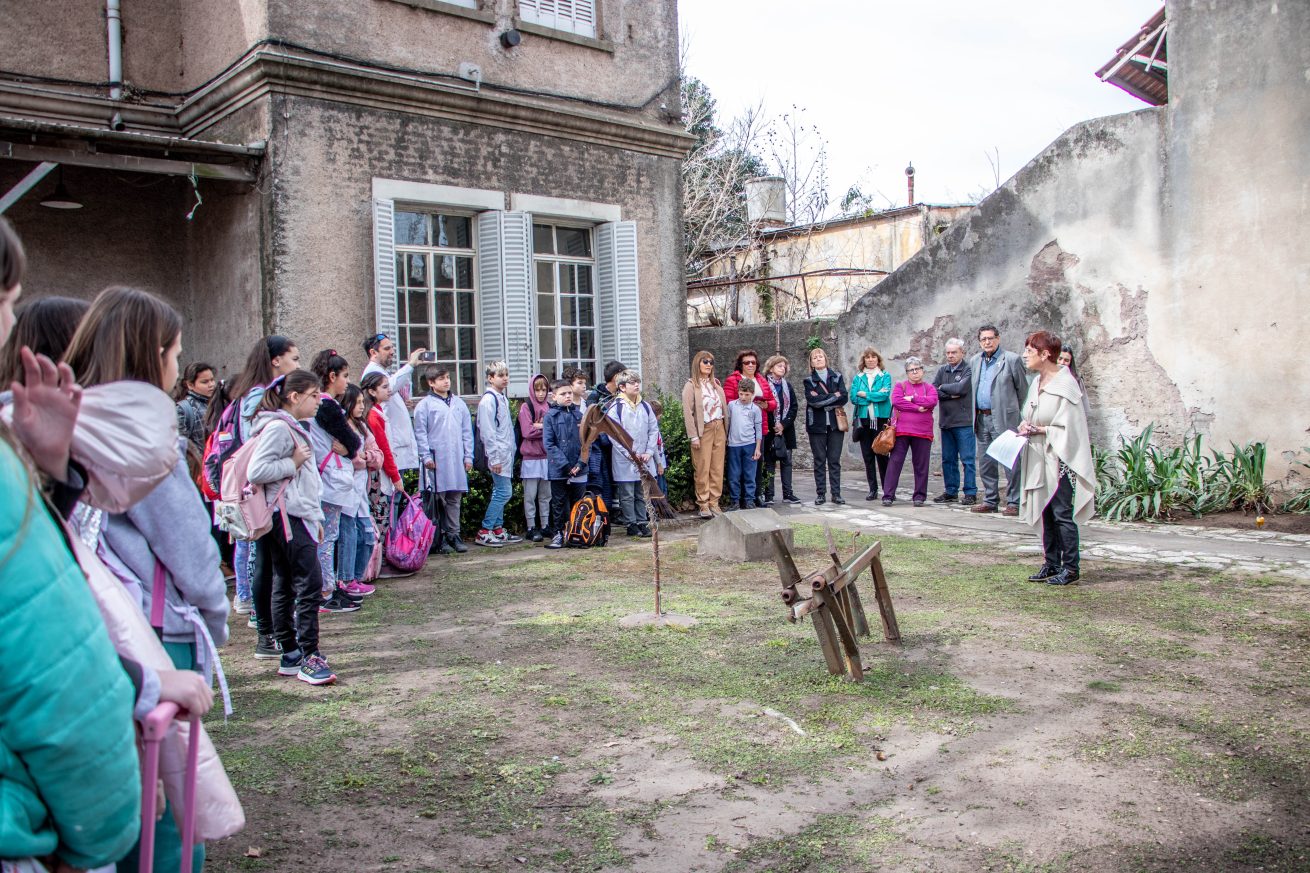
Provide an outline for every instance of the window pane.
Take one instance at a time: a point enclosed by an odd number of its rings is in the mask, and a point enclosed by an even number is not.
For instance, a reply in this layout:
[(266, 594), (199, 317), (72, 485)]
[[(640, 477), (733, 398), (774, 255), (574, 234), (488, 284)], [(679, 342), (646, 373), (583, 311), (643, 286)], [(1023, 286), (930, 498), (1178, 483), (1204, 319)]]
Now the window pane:
[(592, 329), (579, 331), (580, 343), (580, 349), (579, 353), (582, 358), (590, 360), (594, 360), (596, 356), (595, 345), (595, 333)]
[(474, 315), (474, 297), (473, 293), (456, 293), (456, 307), (459, 324), (475, 324), (476, 322)]
[(562, 332), (563, 334), (563, 353), (564, 357), (577, 357), (579, 354), (577, 332), (572, 330), (566, 330)]
[(554, 273), (554, 265), (549, 262), (539, 262), (536, 263), (536, 290), (542, 294), (553, 294), (555, 290)]
[(558, 375), (559, 369), (556, 361), (548, 361), (542, 360), (540, 368), (540, 372), (547, 378), (549, 384), (560, 378)]
[(555, 358), (557, 354), (555, 343), (555, 331), (552, 329), (543, 329), (539, 331), (539, 353), (540, 357), (543, 361), (547, 359)]
[(559, 254), (577, 257), (591, 257), (590, 231), (586, 229), (559, 227), (557, 231), (559, 244)]
[(548, 225), (534, 224), (533, 229), (533, 249), (534, 253), (543, 254), (552, 254), (555, 252), (553, 239), (553, 228)]
[(455, 287), (463, 289), (471, 289), (474, 287), (473, 272), (473, 259), (470, 257), (454, 257), (455, 267), (455, 274), (454, 279)]
[(409, 353), (413, 350), (419, 348), (430, 349), (431, 345), (430, 341), (431, 337), (430, 332), (428, 327), (425, 326), (421, 327), (412, 327), (409, 331), (409, 336), (410, 344), (403, 350), (403, 354), (398, 354), (398, 358), (402, 359), (407, 358)]
[(427, 256), (419, 254), (409, 254), (407, 258), (408, 281), (409, 287), (427, 287)]
[(457, 330), (459, 349), (459, 357), (462, 359), (471, 359), (476, 360), (477, 356), (476, 337), (476, 333), (475, 328), (461, 328)]
[(576, 293), (576, 273), (577, 267), (573, 265), (561, 264), (559, 270), (560, 294), (571, 294)]
[(452, 360), (456, 358), (456, 331), (452, 328), (437, 328), (437, 343), (436, 350), (438, 358), (444, 360)]
[(430, 321), (428, 307), (428, 295), (426, 291), (411, 289), (408, 293), (408, 310), (407, 317), (402, 319), (412, 324), (427, 325)]
[(537, 320), (539, 325), (546, 326), (553, 326), (555, 323), (555, 315), (554, 296), (547, 294), (537, 294)]
[(461, 394), (473, 394), (477, 392), (478, 385), (477, 380), (477, 371), (478, 365), (474, 363), (461, 364), (458, 368), (458, 385), (455, 390)]
[(422, 213), (407, 212), (396, 210), (395, 215), (395, 243), (401, 245), (431, 245), (430, 228), (430, 216)]
[(593, 269), (590, 265), (576, 265), (572, 268), (575, 272), (575, 287), (578, 294), (593, 294), (593, 285), (592, 281)]
[(595, 322), (594, 317), (594, 313), (593, 298), (589, 296), (582, 296), (577, 298), (578, 312), (578, 325), (583, 326), (594, 326)]
[(440, 325), (450, 325), (455, 323), (455, 296), (453, 292), (437, 292), (435, 296), (436, 298), (436, 315), (435, 322)]
[(436, 217), (438, 226), (438, 240), (437, 245), (455, 248), (471, 248), (471, 221), (468, 217), (440, 215)]
[(455, 258), (451, 256), (435, 257), (437, 263), (435, 281), (436, 288), (454, 288), (455, 265)]
[(396, 294), (397, 318), (398, 323), (404, 323), (408, 321), (405, 304), (407, 291), (401, 290)]
[(561, 296), (560, 300), (561, 314), (561, 324), (564, 326), (576, 326), (577, 311), (576, 298), (569, 296)]

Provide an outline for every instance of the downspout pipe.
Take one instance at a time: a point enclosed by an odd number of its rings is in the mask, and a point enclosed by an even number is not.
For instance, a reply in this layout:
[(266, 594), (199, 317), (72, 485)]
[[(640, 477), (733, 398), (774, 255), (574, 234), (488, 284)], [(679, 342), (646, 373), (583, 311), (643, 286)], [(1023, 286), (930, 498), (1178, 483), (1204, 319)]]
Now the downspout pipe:
[[(106, 8), (108, 53), (108, 72), (111, 100), (121, 101), (123, 97), (122, 77), (122, 28), (120, 0), (107, 0)], [(120, 113), (115, 111), (110, 121), (110, 127), (115, 130), (123, 130), (125, 126)]]

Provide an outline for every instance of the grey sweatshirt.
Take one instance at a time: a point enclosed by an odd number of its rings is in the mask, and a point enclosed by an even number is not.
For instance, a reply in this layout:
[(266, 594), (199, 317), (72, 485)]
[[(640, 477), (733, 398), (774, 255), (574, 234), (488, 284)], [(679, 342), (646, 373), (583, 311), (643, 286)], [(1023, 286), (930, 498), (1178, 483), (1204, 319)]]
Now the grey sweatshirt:
[(753, 401), (748, 408), (737, 399), (728, 404), (729, 427), (727, 437), (727, 446), (753, 445), (762, 439), (763, 434), (762, 411)]
[(228, 636), (227, 618), (229, 609), (217, 545), (211, 535), (211, 518), (187, 470), (184, 438), (179, 440), (179, 460), (172, 473), (143, 499), (125, 513), (107, 516), (101, 531), (105, 544), (119, 560), (140, 582), (145, 595), (144, 609), (149, 616), (157, 560), (167, 572), (164, 618), (164, 640), (170, 642), (195, 642), (195, 627), (172, 607), (185, 608), (186, 604), (196, 607), (216, 646), (224, 646)]
[[(267, 497), (272, 501), (283, 481), (291, 479), (283, 496), (288, 516), (305, 520), (313, 531), (325, 521), (321, 504), (322, 486), (307, 433), (285, 413), (263, 411), (256, 416), (252, 429), (252, 437), (262, 435), (248, 466), (247, 475), (251, 484), (264, 484)], [(297, 468), (291, 458), (297, 443), (311, 448), (311, 457)]]

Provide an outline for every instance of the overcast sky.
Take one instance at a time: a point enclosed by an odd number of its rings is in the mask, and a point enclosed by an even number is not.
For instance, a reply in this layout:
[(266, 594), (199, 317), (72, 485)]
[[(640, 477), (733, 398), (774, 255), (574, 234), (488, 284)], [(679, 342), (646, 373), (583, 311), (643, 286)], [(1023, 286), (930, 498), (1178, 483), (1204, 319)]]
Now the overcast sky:
[(770, 116), (801, 106), (827, 139), (830, 190), (834, 203), (856, 182), (867, 193), (877, 192), (875, 207), (905, 204), (905, 165), (912, 160), (916, 169), (916, 201), (961, 202), (994, 185), (986, 154), (998, 148), (1003, 182), (1066, 129), (1081, 120), (1143, 108), (1147, 105), (1093, 75), (1162, 4), (1162, 0), (932, 0), (811, 0), (678, 0), (688, 73), (704, 81), (718, 100), (721, 121), (761, 102)]

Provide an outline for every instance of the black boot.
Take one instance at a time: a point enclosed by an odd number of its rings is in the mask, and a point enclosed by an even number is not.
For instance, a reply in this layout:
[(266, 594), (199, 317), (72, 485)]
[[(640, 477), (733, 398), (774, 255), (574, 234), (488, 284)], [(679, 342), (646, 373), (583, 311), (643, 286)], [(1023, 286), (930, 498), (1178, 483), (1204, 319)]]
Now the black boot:
[(454, 552), (462, 554), (468, 552), (468, 547), (457, 534), (447, 534), (445, 542)]

